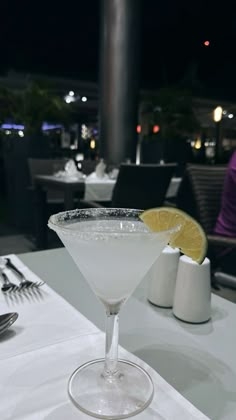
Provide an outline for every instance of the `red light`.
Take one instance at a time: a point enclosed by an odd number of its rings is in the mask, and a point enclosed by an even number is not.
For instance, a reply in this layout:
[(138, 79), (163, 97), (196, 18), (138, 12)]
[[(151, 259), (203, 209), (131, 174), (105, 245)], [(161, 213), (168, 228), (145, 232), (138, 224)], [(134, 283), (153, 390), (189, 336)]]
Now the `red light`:
[(208, 47), (210, 44), (211, 43), (207, 40), (205, 41), (204, 42), (204, 46)]
[(158, 125), (154, 125), (153, 128), (153, 133), (158, 133), (160, 131), (160, 127)]
[(136, 129), (137, 133), (141, 133), (141, 125), (137, 125)]

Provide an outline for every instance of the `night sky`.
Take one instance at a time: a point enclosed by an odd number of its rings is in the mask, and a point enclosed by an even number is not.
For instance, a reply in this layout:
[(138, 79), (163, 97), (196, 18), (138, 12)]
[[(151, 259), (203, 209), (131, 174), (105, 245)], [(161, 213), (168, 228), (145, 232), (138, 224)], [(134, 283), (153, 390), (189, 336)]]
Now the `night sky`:
[[(171, 0), (143, 0), (141, 24), (142, 29), (141, 40), (141, 87), (157, 87), (169, 84), (181, 84), (185, 86), (191, 86), (197, 93), (222, 97), (236, 100), (236, 6), (232, 3), (202, 0), (195, 2)], [(0, 72), (2, 76), (9, 70), (47, 74), (53, 76), (62, 76), (88, 80), (97, 80), (98, 72), (99, 26), (99, 0), (84, 0), (57, 2), (52, 0), (36, 2), (10, 0), (1, 6), (0, 43), (1, 47)], [(203, 46), (206, 40), (210, 40), (210, 46)]]

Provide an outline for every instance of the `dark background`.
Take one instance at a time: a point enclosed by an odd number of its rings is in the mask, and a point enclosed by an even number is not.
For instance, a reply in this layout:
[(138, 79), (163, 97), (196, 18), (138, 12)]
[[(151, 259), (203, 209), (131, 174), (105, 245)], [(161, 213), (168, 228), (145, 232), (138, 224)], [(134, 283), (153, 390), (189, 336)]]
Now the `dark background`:
[[(141, 52), (140, 64), (141, 74), (141, 87), (157, 87), (170, 84), (179, 84), (185, 87), (191, 87), (196, 94), (232, 100), (236, 99), (235, 77), (236, 73), (235, 45), (236, 37), (236, 5), (232, 3), (200, 0), (196, 2), (169, 0), (162, 1), (156, 0), (142, 1), (141, 34), (140, 48)], [(0, 44), (0, 74), (4, 75), (10, 70), (97, 81), (98, 76), (99, 30), (99, 22), (100, 0), (84, 0), (57, 2), (52, 0), (36, 2), (11, 0), (1, 5)], [(210, 47), (203, 46), (205, 39), (210, 41)]]

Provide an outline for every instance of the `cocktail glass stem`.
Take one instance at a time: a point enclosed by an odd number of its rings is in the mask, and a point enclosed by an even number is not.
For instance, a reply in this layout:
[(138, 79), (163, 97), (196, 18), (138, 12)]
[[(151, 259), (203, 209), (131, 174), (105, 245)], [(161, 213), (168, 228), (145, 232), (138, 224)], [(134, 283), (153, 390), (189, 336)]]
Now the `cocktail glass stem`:
[(106, 314), (106, 332), (105, 355), (105, 359), (104, 370), (103, 374), (106, 379), (110, 380), (115, 379), (117, 372), (118, 349), (119, 331), (119, 313), (114, 314), (107, 311)]

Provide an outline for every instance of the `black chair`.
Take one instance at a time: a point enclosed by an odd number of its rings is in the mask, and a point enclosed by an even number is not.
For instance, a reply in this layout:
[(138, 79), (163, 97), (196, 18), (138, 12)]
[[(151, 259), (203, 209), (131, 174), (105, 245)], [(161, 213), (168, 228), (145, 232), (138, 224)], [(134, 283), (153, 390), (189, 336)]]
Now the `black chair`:
[(98, 163), (96, 160), (85, 159), (77, 162), (78, 169), (84, 174), (86, 175), (90, 175), (93, 171), (94, 172)]
[[(28, 158), (28, 164), (31, 184), (28, 189), (31, 193), (31, 199), (33, 210), (33, 224), (32, 229), (33, 239), (36, 243), (36, 247), (43, 250), (44, 246), (39, 245), (40, 240), (43, 244), (43, 240), (37, 238), (41, 237), (42, 226), (46, 226), (48, 218), (51, 214), (59, 212), (64, 210), (64, 192), (55, 190), (49, 190), (47, 194), (46, 203), (46, 209), (42, 208), (42, 203), (38, 196), (36, 192), (34, 179), (36, 175), (52, 175), (60, 170), (64, 170), (65, 164), (67, 160), (63, 158), (53, 159), (48, 159)], [(42, 231), (43, 238), (48, 236), (56, 247), (59, 242), (56, 234), (48, 230), (47, 235)], [(78, 194), (79, 196), (74, 198), (74, 205), (77, 206), (80, 201), (80, 195), (84, 196), (84, 192)]]
[[(34, 188), (34, 177), (37, 175), (52, 175), (57, 172), (64, 169), (66, 161), (65, 159), (47, 159), (29, 158), (28, 160), (29, 174), (30, 172), (31, 187)], [(49, 191), (47, 199), (47, 203), (51, 205), (51, 204), (55, 204), (64, 205), (64, 194), (59, 191)]]
[[(221, 199), (224, 186), (224, 181), (227, 167), (224, 165), (197, 165), (189, 164), (186, 169), (184, 176), (177, 195), (177, 207), (185, 211), (193, 217), (197, 219), (205, 231), (207, 235), (209, 247), (208, 251), (208, 255), (211, 260), (213, 272), (218, 283), (225, 285), (224, 281), (220, 279), (223, 273), (219, 276), (218, 271), (221, 265), (220, 253), (219, 250), (236, 248), (236, 238), (231, 238), (219, 235), (217, 235), (213, 232), (220, 209), (221, 205)], [(235, 287), (236, 285), (236, 278), (235, 280)]]
[(112, 200), (112, 207), (125, 208), (136, 208), (145, 209), (162, 206), (165, 199), (166, 193), (170, 183), (171, 179), (174, 174), (176, 168), (176, 164), (170, 164), (159, 165), (161, 164), (142, 164), (138, 165), (134, 164), (121, 164), (116, 184), (113, 191)]
[[(175, 172), (176, 164), (169, 163), (171, 164), (143, 164), (139, 165), (133, 164), (120, 164), (119, 172), (113, 192), (110, 207), (121, 208), (130, 208), (145, 209), (162, 206), (164, 202), (165, 198), (171, 179)], [(84, 207), (104, 207), (101, 203), (82, 200)]]
[(190, 164), (187, 167), (177, 195), (177, 207), (182, 209), (187, 212), (198, 220), (207, 234), (209, 242), (218, 245), (230, 244), (233, 242), (230, 238), (214, 234), (213, 232), (217, 217), (219, 213), (221, 205), (221, 200), (224, 184), (224, 180), (226, 172), (226, 165), (194, 165)]

